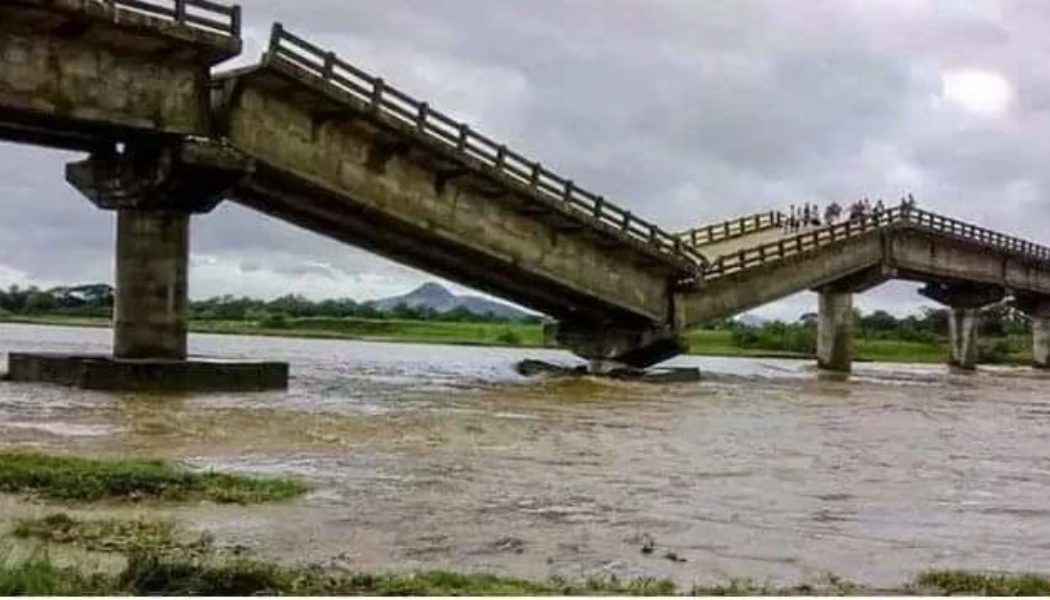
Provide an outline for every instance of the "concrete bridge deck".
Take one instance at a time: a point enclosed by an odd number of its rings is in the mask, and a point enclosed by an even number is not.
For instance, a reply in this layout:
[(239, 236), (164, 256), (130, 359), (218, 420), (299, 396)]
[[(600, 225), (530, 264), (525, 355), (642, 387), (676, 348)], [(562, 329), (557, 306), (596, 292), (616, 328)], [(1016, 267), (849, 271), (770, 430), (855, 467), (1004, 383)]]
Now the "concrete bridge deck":
[[(921, 211), (890, 211), (873, 220), (846, 223), (784, 237), (782, 213), (772, 212), (673, 234), (416, 99), (331, 53), (276, 26), (266, 56), (253, 66), (212, 76), (213, 65), (240, 52), (240, 8), (208, 0), (9, 0), (0, 6), (0, 139), (89, 151), (90, 159), (69, 166), (66, 178), (98, 207), (117, 212), (117, 300), (113, 349), (117, 360), (182, 361), (186, 356), (187, 268), (190, 214), (204, 214), (226, 198), (305, 228), (539, 310), (559, 320), (558, 342), (598, 367), (652, 365), (683, 351), (682, 332), (697, 323), (745, 310), (805, 289), (822, 292), (822, 366), (848, 370), (844, 317), (851, 294), (895, 277), (926, 281), (928, 295), (960, 310), (957, 340), (969, 340), (976, 309), (1009, 294), (1050, 334), (1050, 256), (1043, 247)], [(953, 359), (965, 367), (969, 348), (963, 342)], [(1050, 359), (1037, 346), (1036, 363), (1050, 367)]]

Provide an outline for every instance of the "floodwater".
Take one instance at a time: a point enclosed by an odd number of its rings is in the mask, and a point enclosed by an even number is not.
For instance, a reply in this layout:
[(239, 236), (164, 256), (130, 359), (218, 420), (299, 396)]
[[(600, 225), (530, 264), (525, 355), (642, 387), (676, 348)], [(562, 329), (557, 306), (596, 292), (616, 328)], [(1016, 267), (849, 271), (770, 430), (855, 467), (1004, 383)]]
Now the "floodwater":
[[(193, 335), (190, 350), (204, 356), (291, 361), (293, 378), (288, 393), (164, 396), (82, 392), (47, 386), (0, 383), (0, 445), (108, 454), (170, 457), (204, 467), (299, 476), (311, 482), (314, 492), (294, 503), (257, 507), (193, 506), (135, 509), (173, 515), (189, 528), (213, 531), (219, 543), (246, 544), (267, 556), (372, 570), (449, 568), (530, 577), (603, 575), (669, 577), (685, 585), (741, 577), (780, 583), (811, 581), (829, 572), (871, 585), (896, 585), (931, 567), (1042, 571), (1050, 561), (1050, 380), (1026, 369), (988, 368), (975, 375), (952, 374), (938, 366), (860, 365), (850, 381), (823, 379), (806, 362), (756, 359), (681, 358), (675, 366), (700, 366), (706, 379), (699, 383), (657, 385), (588, 379), (526, 379), (515, 374), (514, 363), (526, 357), (573, 364), (571, 355), (550, 351)], [(0, 359), (6, 351), (106, 352), (109, 331), (0, 325)], [(0, 517), (45, 510), (8, 498), (0, 500)], [(640, 552), (647, 538), (656, 541), (654, 553)], [(686, 562), (665, 558), (670, 551)]]

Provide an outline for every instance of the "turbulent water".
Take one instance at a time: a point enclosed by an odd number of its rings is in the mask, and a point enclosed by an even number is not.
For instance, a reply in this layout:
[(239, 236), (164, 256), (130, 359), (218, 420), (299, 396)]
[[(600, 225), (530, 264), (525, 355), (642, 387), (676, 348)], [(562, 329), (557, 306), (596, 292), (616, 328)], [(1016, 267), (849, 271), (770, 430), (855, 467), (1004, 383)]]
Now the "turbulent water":
[[(1050, 558), (1050, 378), (1024, 369), (984, 369), (976, 375), (949, 374), (943, 367), (860, 365), (850, 381), (823, 379), (804, 361), (682, 358), (674, 365), (701, 367), (705, 378), (701, 383), (655, 385), (584, 379), (526, 379), (515, 374), (514, 363), (528, 357), (571, 364), (571, 355), (546, 351), (193, 335), (190, 351), (205, 356), (287, 360), (293, 365), (288, 393), (164, 396), (78, 392), (56, 387), (0, 383), (0, 445), (176, 458), (201, 466), (252, 472), (293, 474), (311, 481), (314, 491), (302, 501), (265, 507), (190, 506), (164, 510), (192, 528), (211, 530), (221, 542), (244, 544), (289, 561), (330, 561), (356, 569), (452, 568), (537, 578), (601, 574), (668, 577), (685, 584), (743, 577), (785, 584), (814, 579), (828, 572), (870, 584), (897, 584), (930, 567), (1044, 571)], [(109, 331), (0, 325), (0, 351), (107, 352)], [(41, 510), (9, 498), (0, 502), (6, 516)], [(653, 553), (640, 552), (649, 539), (656, 543)]]

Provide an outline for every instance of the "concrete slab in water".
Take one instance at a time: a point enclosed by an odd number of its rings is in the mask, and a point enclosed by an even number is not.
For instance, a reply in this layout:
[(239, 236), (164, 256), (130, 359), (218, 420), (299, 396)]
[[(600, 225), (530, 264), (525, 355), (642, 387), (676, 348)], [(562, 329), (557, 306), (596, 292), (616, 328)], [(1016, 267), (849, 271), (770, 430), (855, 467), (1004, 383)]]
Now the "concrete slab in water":
[(261, 391), (287, 388), (289, 368), (287, 363), (273, 362), (249, 362), (150, 360), (115, 359), (109, 356), (85, 355), (12, 353), (9, 357), (8, 380), (16, 382), (50, 383), (84, 389), (115, 391)]

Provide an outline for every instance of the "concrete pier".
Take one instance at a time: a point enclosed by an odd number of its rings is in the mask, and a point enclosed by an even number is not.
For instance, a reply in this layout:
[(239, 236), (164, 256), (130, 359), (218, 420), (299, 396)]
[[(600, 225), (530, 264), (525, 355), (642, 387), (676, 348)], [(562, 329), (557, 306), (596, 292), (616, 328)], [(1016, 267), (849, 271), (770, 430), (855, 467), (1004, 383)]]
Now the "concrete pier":
[(950, 309), (949, 320), (949, 365), (962, 370), (975, 370), (978, 362), (978, 331), (980, 320), (980, 312), (978, 308), (954, 307)]
[(929, 283), (920, 290), (920, 294), (951, 309), (949, 315), (949, 366), (964, 370), (975, 370), (978, 362), (978, 333), (981, 309), (1001, 301), (1006, 297), (1006, 290), (999, 286), (970, 283), (949, 284), (941, 283)]
[(187, 360), (188, 314), (188, 269), (191, 214), (210, 212), (242, 173), (244, 165), (219, 144), (185, 143), (174, 147), (139, 147), (122, 154), (104, 152), (67, 168), (67, 180), (100, 208), (117, 212), (113, 356), (35, 354), (12, 354), (9, 359), (9, 379), (22, 382), (43, 382), (97, 390), (170, 391), (250, 391), (287, 388), (289, 368), (285, 363)]
[(128, 359), (148, 358), (181, 360), (187, 357), (187, 335), (188, 301), (187, 270), (189, 251), (189, 214), (181, 213), (125, 209), (117, 211), (116, 262), (116, 286), (114, 317), (114, 357)]
[(853, 318), (853, 294), (848, 292), (822, 291), (819, 294), (819, 315), (817, 345), (817, 355), (818, 367), (824, 370), (845, 373), (851, 372), (853, 352), (852, 342)]
[(1032, 343), (1032, 365), (1038, 369), (1050, 370), (1050, 298), (1031, 294), (1015, 293), (1012, 306), (1030, 317), (1031, 321), (1033, 338)]
[(1033, 317), (1032, 323), (1033, 333), (1033, 364), (1036, 368), (1050, 370), (1050, 317)]

